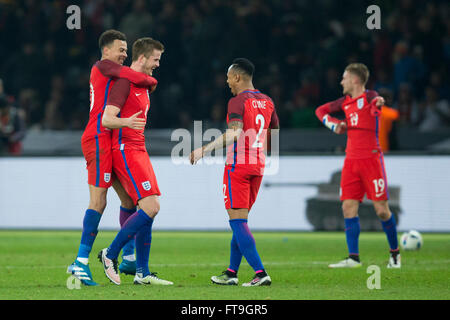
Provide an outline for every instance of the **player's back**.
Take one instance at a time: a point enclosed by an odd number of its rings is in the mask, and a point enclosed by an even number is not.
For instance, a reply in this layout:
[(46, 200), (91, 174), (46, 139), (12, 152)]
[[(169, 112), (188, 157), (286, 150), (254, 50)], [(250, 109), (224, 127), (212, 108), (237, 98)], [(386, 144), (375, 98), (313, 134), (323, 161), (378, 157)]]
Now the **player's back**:
[(106, 106), (106, 102), (111, 88), (115, 80), (114, 80), (103, 75), (98, 67), (103, 61), (99, 61), (91, 67), (90, 80), (90, 108), (89, 119), (82, 137), (82, 140), (87, 140), (99, 135), (110, 135), (111, 131), (107, 128), (104, 128), (101, 123), (103, 112)]
[(247, 90), (242, 92), (230, 100), (230, 105), (235, 105), (240, 106), (242, 113), (243, 131), (238, 140), (233, 145), (229, 146), (227, 154), (227, 164), (238, 165), (253, 165), (264, 166), (265, 162), (265, 156), (264, 152), (266, 143), (267, 130), (274, 121), (273, 117), (276, 117), (275, 107), (271, 98), (257, 90)]

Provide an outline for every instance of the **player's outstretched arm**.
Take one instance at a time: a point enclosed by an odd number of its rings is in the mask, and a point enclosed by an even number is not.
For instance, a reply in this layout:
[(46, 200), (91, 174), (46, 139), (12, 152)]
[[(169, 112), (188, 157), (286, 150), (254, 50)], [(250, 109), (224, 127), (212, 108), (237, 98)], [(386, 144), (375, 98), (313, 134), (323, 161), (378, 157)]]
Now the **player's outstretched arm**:
[(142, 118), (138, 118), (142, 111), (140, 111), (128, 118), (119, 118), (118, 115), (121, 109), (112, 105), (107, 105), (103, 114), (102, 119), (102, 125), (107, 128), (112, 129), (116, 129), (126, 127), (137, 130), (141, 130), (145, 127), (146, 123), (146, 119)]
[(199, 160), (205, 155), (217, 149), (221, 149), (235, 142), (238, 138), (242, 132), (243, 124), (241, 121), (229, 121), (228, 128), (225, 133), (210, 143), (206, 145), (191, 152), (190, 156), (190, 160), (191, 164), (195, 164)]
[(127, 66), (123, 66), (112, 61), (105, 59), (97, 62), (96, 66), (105, 77), (109, 77), (120, 78), (126, 79), (138, 86), (151, 88), (151, 92), (156, 88), (158, 81), (154, 78), (143, 73), (135, 71)]
[(155, 89), (158, 83), (158, 81), (154, 78), (150, 76), (140, 72), (137, 72), (126, 66), (121, 66), (121, 68), (118, 77), (120, 78), (124, 78), (129, 80), (138, 86), (147, 87), (149, 87), (152, 93)]

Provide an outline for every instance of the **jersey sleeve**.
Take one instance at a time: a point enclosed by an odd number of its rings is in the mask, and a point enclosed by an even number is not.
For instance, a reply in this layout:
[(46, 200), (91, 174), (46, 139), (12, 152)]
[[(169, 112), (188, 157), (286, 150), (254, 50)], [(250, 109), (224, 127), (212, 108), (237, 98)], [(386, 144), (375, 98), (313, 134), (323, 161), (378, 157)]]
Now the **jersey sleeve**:
[(243, 122), (244, 110), (244, 102), (239, 97), (235, 97), (231, 99), (230, 99), (228, 103), (227, 119), (227, 123), (231, 122), (232, 121), (239, 121)]
[(128, 97), (130, 90), (130, 81), (126, 79), (122, 78), (120, 78), (114, 83), (112, 87), (107, 101), (107, 105), (112, 105), (117, 107), (121, 109), (125, 103)]
[(378, 92), (377, 92), (373, 90), (368, 90), (366, 94), (366, 98), (369, 104), (370, 103), (371, 103), (374, 98), (378, 96), (379, 96)]
[(158, 83), (156, 79), (145, 74), (140, 72), (135, 71), (130, 68), (126, 66), (123, 66), (106, 59), (97, 62), (96, 65), (99, 70), (105, 77), (124, 78), (128, 80), (138, 86), (155, 87)]
[(333, 101), (320, 106), (316, 109), (315, 113), (318, 119), (328, 128), (333, 131), (335, 131), (340, 120), (331, 116), (330, 115), (330, 114), (338, 112), (342, 110), (342, 105), (345, 100), (345, 96)]
[(269, 128), (274, 129), (279, 128), (279, 119), (275, 109), (275, 107), (272, 113), (271, 120), (269, 126)]
[(102, 74), (104, 76), (109, 78), (112, 77), (119, 77), (120, 70), (122, 66), (109, 60), (105, 59), (106, 60), (101, 60), (96, 63), (95, 65)]
[(326, 115), (338, 112), (342, 110), (342, 105), (345, 100), (345, 97), (340, 97), (342, 98), (324, 104), (318, 107), (315, 112), (320, 121), (322, 121), (323, 117)]
[(366, 94), (366, 98), (369, 104), (370, 112), (370, 114), (374, 117), (380, 116), (381, 114), (381, 107), (376, 106), (375, 102), (377, 101), (373, 100), (380, 95), (375, 91), (373, 90), (367, 90)]

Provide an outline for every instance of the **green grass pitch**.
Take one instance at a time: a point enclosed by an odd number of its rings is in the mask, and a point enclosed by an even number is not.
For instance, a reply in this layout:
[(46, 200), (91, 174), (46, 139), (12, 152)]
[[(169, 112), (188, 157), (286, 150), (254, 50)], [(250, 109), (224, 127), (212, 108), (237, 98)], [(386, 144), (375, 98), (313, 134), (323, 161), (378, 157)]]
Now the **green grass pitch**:
[[(74, 260), (81, 235), (80, 231), (16, 231), (2, 230), (0, 234), (0, 299), (30, 299), (34, 300), (61, 299), (123, 299), (164, 300), (246, 300), (373, 299), (397, 300), (402, 299), (450, 299), (449, 283), (450, 273), (450, 234), (423, 234), (424, 245), (421, 250), (413, 252), (402, 251), (402, 270), (387, 269), (388, 245), (384, 233), (360, 233), (360, 251), (363, 268), (344, 270), (328, 269), (327, 265), (347, 256), (344, 232), (336, 233), (254, 232), (258, 250), (265, 266), (272, 279), (272, 287), (247, 288), (240, 286), (225, 287), (211, 284), (210, 277), (221, 273), (228, 266), (231, 232), (178, 232), (154, 231), (150, 259), (150, 268), (162, 278), (174, 281), (174, 285), (169, 287), (132, 285), (133, 277), (122, 275), (122, 285), (116, 286), (105, 277), (96, 256), (100, 249), (109, 245), (116, 233), (100, 231), (90, 257), (90, 265), (94, 278), (101, 286), (68, 289), (66, 268)], [(368, 289), (367, 281), (371, 274), (366, 272), (369, 265), (380, 266), (380, 289)], [(254, 273), (243, 258), (239, 274), (240, 284), (251, 279)]]

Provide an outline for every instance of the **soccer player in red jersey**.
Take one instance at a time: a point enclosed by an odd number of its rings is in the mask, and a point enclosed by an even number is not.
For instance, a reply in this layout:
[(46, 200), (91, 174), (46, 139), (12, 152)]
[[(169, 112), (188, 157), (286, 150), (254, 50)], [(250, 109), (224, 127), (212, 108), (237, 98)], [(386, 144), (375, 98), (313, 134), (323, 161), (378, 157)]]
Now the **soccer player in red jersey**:
[[(360, 226), (358, 214), (359, 203), (363, 200), (365, 194), (373, 203), (376, 214), (380, 218), (383, 229), (386, 233), (390, 248), (390, 254), (388, 268), (401, 268), (401, 261), (399, 251), (395, 219), (389, 208), (388, 201), (389, 196), (383, 154), (378, 140), (379, 126), (379, 118), (384, 99), (374, 91), (364, 89), (369, 77), (369, 71), (365, 65), (360, 63), (352, 63), (346, 67), (341, 83), (343, 90), (344, 97), (321, 106), (316, 109), (316, 115), (323, 124), (338, 135), (347, 132), (346, 156), (342, 170), (341, 183), (341, 196), (342, 206), (345, 223), (345, 231), (349, 253), (349, 257), (335, 264), (330, 264), (329, 268), (358, 267), (362, 265), (359, 258), (359, 243)], [(331, 114), (342, 110), (345, 114), (345, 120), (341, 121), (331, 116)]]
[[(86, 285), (98, 285), (93, 280), (88, 264), (88, 258), (98, 231), (98, 226), (106, 205), (107, 190), (112, 185), (121, 200), (120, 217), (121, 225), (136, 209), (135, 205), (118, 180), (114, 178), (112, 168), (111, 131), (101, 125), (101, 119), (112, 84), (120, 77), (128, 79), (137, 85), (146, 87), (157, 85), (157, 80), (149, 76), (132, 70), (122, 65), (127, 56), (127, 45), (125, 35), (117, 30), (107, 30), (99, 37), (99, 45), (102, 55), (101, 60), (95, 63), (91, 70), (90, 81), (90, 111), (89, 120), (81, 139), (82, 150), (87, 164), (90, 201), (83, 220), (83, 230), (77, 258), (73, 264), (69, 266), (67, 272), (71, 273)], [(124, 248), (124, 258), (122, 265), (126, 265), (126, 252), (134, 257), (134, 241), (130, 240), (126, 251)], [(122, 269), (131, 273), (135, 273), (135, 263), (130, 260), (128, 269)], [(135, 122), (140, 123), (139, 119), (131, 117), (129, 120), (133, 126)]]
[(230, 218), (229, 222), (233, 233), (231, 242), (230, 263), (228, 269), (219, 276), (212, 276), (212, 283), (226, 285), (238, 285), (237, 273), (243, 256), (255, 271), (255, 276), (252, 281), (243, 284), (243, 286), (258, 286), (271, 284), (271, 278), (266, 272), (256, 248), (255, 240), (247, 224), (249, 212), (255, 202), (264, 173), (265, 161), (264, 148), (270, 129), (279, 129), (279, 121), (272, 99), (254, 88), (252, 80), (255, 66), (248, 60), (244, 58), (239, 58), (234, 60), (227, 73), (227, 82), (234, 97), (228, 101), (227, 123), (229, 127), (224, 134), (210, 143), (193, 151), (190, 156), (190, 161), (193, 165), (206, 154), (214, 150), (228, 147), (223, 179), (223, 188), (225, 207)]
[[(134, 280), (134, 284), (172, 285), (172, 282), (158, 278), (155, 273), (150, 272), (148, 265), (152, 235), (152, 229), (153, 221), (160, 209), (159, 196), (161, 195), (156, 178), (145, 144), (144, 130), (150, 105), (150, 94), (152, 89), (137, 86), (126, 79), (121, 78), (114, 83), (107, 101), (102, 120), (104, 126), (113, 130), (112, 146), (113, 152), (113, 169), (127, 193), (132, 199), (134, 205), (138, 204), (140, 209), (127, 220), (109, 247), (100, 251), (99, 258), (103, 265), (106, 276), (115, 284), (120, 285), (120, 278), (117, 268), (117, 258), (122, 248), (131, 238), (136, 237), (136, 272)], [(164, 47), (160, 42), (150, 38), (140, 38), (133, 44), (131, 69), (149, 75), (153, 75), (153, 70), (159, 67), (161, 56), (164, 51)], [(132, 124), (136, 119), (140, 121), (137, 127)]]

